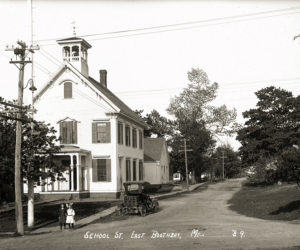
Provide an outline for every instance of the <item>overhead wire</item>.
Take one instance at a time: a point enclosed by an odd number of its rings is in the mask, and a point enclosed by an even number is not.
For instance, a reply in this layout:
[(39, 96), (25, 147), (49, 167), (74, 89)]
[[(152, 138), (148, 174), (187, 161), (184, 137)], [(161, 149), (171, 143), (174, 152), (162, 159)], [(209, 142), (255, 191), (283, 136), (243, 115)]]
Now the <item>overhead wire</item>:
[[(227, 88), (224, 90), (233, 89), (239, 90), (243, 87), (252, 87), (261, 86), (261, 84), (266, 83), (267, 85), (268, 81), (270, 84), (285, 83), (288, 85), (294, 85), (298, 84), (299, 81), (300, 83), (300, 77), (298, 78), (288, 78), (282, 79), (262, 80), (257, 81), (237, 82), (225, 82), (221, 84), (219, 84), (219, 88), (220, 90), (220, 86), (225, 87)], [(132, 96), (144, 94), (143, 95), (165, 94), (170, 94), (170, 91), (175, 91), (182, 90), (187, 87), (185, 87), (179, 86), (181, 87), (176, 87), (160, 89), (154, 89), (138, 90), (128, 91), (114, 92), (118, 95), (123, 96)], [(296, 81), (296, 83), (293, 82)]]
[(85, 98), (91, 102), (95, 104), (100, 107), (104, 108), (105, 110), (110, 111), (110, 109), (101, 103), (94, 99), (88, 95), (84, 93), (77, 88), (75, 86), (74, 91), (75, 92), (81, 96)]
[[(273, 10), (258, 12), (239, 15), (224, 17), (201, 20), (196, 21), (173, 24), (154, 26), (147, 27), (134, 29), (130, 29), (117, 31), (81, 35), (77, 36), (82, 38), (86, 37), (99, 36), (115, 35), (119, 36), (113, 36), (98, 38), (88, 39), (92, 41), (97, 40), (110, 39), (124, 37), (143, 35), (158, 33), (173, 31), (179, 30), (190, 29), (209, 26), (225, 24), (237, 22), (247, 21), (278, 16), (286, 15), (295, 14), (300, 12), (300, 6), (295, 6), (295, 7)], [(50, 38), (48, 39), (41, 39), (37, 41), (40, 43), (56, 40), (63, 39), (61, 38)], [(125, 34), (132, 32), (144, 32), (143, 33), (131, 34)], [(157, 30), (156, 29), (174, 28), (175, 29)], [(50, 45), (54, 45), (54, 43), (50, 43), (48, 44), (44, 44), (44, 46)], [(201, 24), (194, 26), (189, 26), (186, 25), (193, 25), (195, 24)], [(150, 30), (155, 30), (150, 32), (145, 32), (142, 31), (148, 31)], [(273, 15), (269, 15), (267, 14), (278, 13)], [(180, 26), (187, 26), (186, 28)], [(179, 26), (180, 28), (176, 28)]]
[(51, 62), (57, 66), (61, 66), (62, 64), (61, 62), (60, 64), (55, 61), (52, 59), (46, 54), (42, 51), (39, 51), (40, 54), (46, 58)]
[(51, 58), (53, 62), (57, 64), (59, 66), (63, 65), (62, 64), (62, 62), (58, 59), (52, 55), (44, 49), (41, 47), (40, 48), (40, 52), (42, 52), (48, 56), (50, 61), (50, 57)]

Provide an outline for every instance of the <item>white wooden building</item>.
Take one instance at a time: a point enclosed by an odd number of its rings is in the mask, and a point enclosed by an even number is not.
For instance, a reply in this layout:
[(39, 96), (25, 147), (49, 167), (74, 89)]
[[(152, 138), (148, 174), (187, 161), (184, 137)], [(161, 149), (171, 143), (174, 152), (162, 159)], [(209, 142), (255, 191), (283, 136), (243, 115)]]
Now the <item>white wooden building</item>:
[(166, 142), (164, 138), (144, 138), (144, 162), (145, 176), (144, 180), (152, 184), (164, 184), (169, 182), (170, 178), (169, 155)]
[(37, 186), (35, 192), (46, 198), (69, 197), (117, 197), (122, 189), (122, 183), (127, 180), (143, 180), (144, 176), (143, 164), (144, 150), (143, 133), (146, 125), (141, 118), (107, 88), (107, 70), (100, 70), (100, 80), (98, 81), (89, 76), (88, 63), (88, 50), (92, 46), (85, 40), (76, 36), (56, 41), (61, 46), (64, 65), (34, 98), (34, 104), (37, 111), (34, 119), (50, 123), (57, 131), (57, 137), (61, 136), (62, 151), (56, 156), (58, 162), (66, 166), (68, 170), (63, 174), (67, 181), (58, 181), (51, 183), (49, 179), (45, 185)]

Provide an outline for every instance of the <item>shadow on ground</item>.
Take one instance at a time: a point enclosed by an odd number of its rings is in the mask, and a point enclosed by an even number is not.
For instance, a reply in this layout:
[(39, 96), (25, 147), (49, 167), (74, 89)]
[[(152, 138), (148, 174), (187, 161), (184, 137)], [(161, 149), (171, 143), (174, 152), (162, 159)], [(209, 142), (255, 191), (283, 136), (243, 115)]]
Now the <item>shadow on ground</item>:
[(252, 217), (268, 220), (280, 220), (285, 221), (300, 220), (300, 191), (297, 187), (297, 185), (291, 184), (276, 185), (264, 186), (258, 186), (248, 185), (247, 182), (244, 182), (240, 190), (241, 191), (236, 192), (232, 198), (228, 202), (230, 209), (239, 213), (240, 214)]
[(300, 209), (300, 200), (296, 200), (291, 202), (286, 205), (280, 207), (276, 210), (270, 213), (272, 215), (277, 215), (281, 213), (289, 213), (294, 211)]
[[(60, 206), (60, 204), (37, 204), (35, 207), (35, 221), (36, 229), (40, 227), (53, 227), (56, 222), (58, 227), (58, 217)], [(75, 220), (77, 221), (81, 219), (100, 212), (112, 206), (116, 205), (119, 201), (97, 201), (79, 202), (73, 201), (73, 207), (75, 211)], [(0, 233), (4, 234), (8, 232), (13, 232), (16, 230), (15, 225), (15, 214), (13, 209), (11, 211), (0, 214)], [(23, 218), (25, 224), (27, 220), (27, 210), (28, 209), (24, 208)], [(29, 230), (26, 224), (24, 226), (25, 231)]]

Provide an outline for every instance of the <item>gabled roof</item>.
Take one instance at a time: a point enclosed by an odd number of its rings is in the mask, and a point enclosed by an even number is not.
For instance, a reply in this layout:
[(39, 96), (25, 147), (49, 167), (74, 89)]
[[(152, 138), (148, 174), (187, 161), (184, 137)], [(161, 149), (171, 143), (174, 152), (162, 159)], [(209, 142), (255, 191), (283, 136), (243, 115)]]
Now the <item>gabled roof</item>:
[(126, 117), (130, 118), (146, 127), (147, 125), (141, 117), (134, 112), (123, 102), (106, 87), (105, 87), (97, 81), (91, 77), (88, 77), (89, 80), (93, 85), (95, 87), (103, 94), (120, 109), (120, 113), (124, 115)]
[(156, 162), (161, 160), (162, 150), (163, 150), (163, 146), (165, 143), (165, 139), (163, 138), (144, 138), (144, 161), (147, 162)]
[(36, 102), (49, 88), (63, 73), (66, 69), (70, 69), (72, 71), (76, 71), (76, 73), (81, 75), (81, 77), (87, 80), (100, 92), (109, 100), (120, 109), (120, 114), (124, 116), (124, 117), (133, 121), (145, 127), (147, 127), (147, 125), (139, 115), (138, 115), (134, 112), (123, 102), (106, 87), (105, 87), (97, 81), (91, 77), (88, 77), (88, 78), (83, 75), (75, 68), (71, 65), (67, 63), (67, 64), (62, 67), (52, 78), (48, 83), (34, 98), (34, 102)]

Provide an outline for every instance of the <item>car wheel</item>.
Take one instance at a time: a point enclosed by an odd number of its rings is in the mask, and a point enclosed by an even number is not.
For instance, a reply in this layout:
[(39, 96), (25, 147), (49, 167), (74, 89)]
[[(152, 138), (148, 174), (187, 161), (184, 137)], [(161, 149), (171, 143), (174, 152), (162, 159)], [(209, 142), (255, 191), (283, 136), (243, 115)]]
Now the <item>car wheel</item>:
[(146, 208), (143, 204), (140, 208), (140, 214), (143, 218), (145, 216), (147, 211), (146, 212)]

